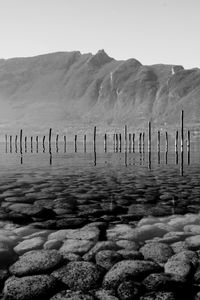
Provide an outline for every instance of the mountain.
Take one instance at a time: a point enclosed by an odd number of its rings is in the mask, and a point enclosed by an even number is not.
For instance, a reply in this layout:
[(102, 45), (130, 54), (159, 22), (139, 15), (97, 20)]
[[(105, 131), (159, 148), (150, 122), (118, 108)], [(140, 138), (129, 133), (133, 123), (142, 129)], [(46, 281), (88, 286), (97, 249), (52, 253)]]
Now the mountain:
[(181, 109), (185, 110), (185, 121), (188, 126), (199, 126), (200, 100), (200, 68), (186, 70), (181, 66), (159, 64), (146, 66), (135, 59), (129, 59), (125, 61), (118, 61), (108, 56), (103, 49), (94, 54), (82, 54), (78, 51), (53, 53), (27, 58), (0, 59), (0, 131), (4, 133), (8, 131), (16, 132), (21, 128), (31, 132), (44, 132), (50, 127), (63, 132), (67, 130), (73, 131), (90, 129), (95, 125), (102, 131), (120, 128), (126, 124), (131, 128), (146, 128), (149, 120), (153, 121), (154, 126), (159, 127), (171, 126), (173, 129), (178, 123)]

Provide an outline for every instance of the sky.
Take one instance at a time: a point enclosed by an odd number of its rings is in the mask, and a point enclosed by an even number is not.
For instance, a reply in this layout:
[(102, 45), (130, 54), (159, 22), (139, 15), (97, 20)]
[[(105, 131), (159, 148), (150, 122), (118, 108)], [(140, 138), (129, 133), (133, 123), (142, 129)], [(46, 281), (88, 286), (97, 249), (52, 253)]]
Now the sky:
[(79, 50), (82, 54), (90, 52), (94, 54), (100, 49), (104, 49), (108, 55), (118, 60), (125, 60), (131, 58), (137, 59), (143, 64), (147, 65), (160, 63), (171, 64), (180, 64), (187, 68), (200, 67), (200, 0), (80, 0), (0, 0), (0, 58), (22, 57), (33, 56), (52, 52), (69, 51)]

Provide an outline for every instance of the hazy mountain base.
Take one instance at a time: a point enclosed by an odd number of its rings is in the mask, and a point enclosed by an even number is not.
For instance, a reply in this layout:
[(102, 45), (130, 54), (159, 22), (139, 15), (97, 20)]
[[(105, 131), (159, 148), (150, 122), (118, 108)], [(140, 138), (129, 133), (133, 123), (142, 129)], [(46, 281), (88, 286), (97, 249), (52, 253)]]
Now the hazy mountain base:
[(15, 58), (7, 60), (0, 60), (0, 129), (2, 133), (17, 133), (21, 127), (28, 133), (38, 133), (45, 134), (50, 126), (59, 133), (69, 132), (71, 134), (90, 131), (95, 124), (100, 132), (117, 130), (121, 131), (126, 123), (131, 131), (147, 128), (147, 121), (152, 120), (155, 127), (174, 128), (179, 125), (179, 118), (181, 109), (185, 110), (185, 122), (188, 127), (198, 127), (199, 123), (200, 103), (200, 69), (184, 70), (182, 66), (162, 65), (143, 66), (139, 61), (132, 59), (125, 61), (117, 61), (107, 55), (104, 51), (100, 50), (96, 55), (74, 52), (54, 53), (28, 58)]

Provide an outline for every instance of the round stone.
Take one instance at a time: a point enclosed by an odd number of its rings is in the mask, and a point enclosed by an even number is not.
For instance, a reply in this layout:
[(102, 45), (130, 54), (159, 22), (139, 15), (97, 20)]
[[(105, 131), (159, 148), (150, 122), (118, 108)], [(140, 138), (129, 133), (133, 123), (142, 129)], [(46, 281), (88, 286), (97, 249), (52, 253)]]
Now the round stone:
[(122, 282), (131, 276), (131, 278), (136, 279), (134, 280), (140, 279), (145, 277), (151, 273), (153, 273), (161, 271), (162, 269), (157, 263), (149, 261), (137, 260), (124, 260), (117, 263), (108, 271), (104, 277), (103, 283), (103, 287), (107, 289), (114, 289)]
[(114, 251), (110, 250), (102, 250), (97, 253), (95, 258), (96, 260), (96, 264), (107, 270), (109, 270), (113, 265), (121, 260), (122, 260), (122, 256), (118, 253)]
[(164, 266), (165, 273), (169, 273), (181, 276), (185, 278), (188, 278), (191, 274), (193, 269), (192, 264), (189, 263), (184, 261), (178, 260), (171, 260), (173, 261), (168, 261)]
[(79, 291), (74, 291), (64, 290), (50, 298), (50, 300), (95, 300), (93, 296)]
[(163, 243), (162, 243), (152, 242), (154, 243), (149, 243), (145, 245), (139, 250), (143, 255), (145, 260), (152, 260), (159, 263), (163, 263), (167, 261), (173, 254), (173, 251), (171, 247), (170, 246)]
[(27, 276), (20, 278), (15, 277), (15, 276), (8, 278), (5, 284), (3, 292), (5, 299), (14, 300), (42, 299), (47, 297), (51, 297), (53, 294), (55, 290), (56, 286), (56, 280), (54, 277), (47, 275), (36, 275), (34, 276)]
[(20, 256), (19, 260), (14, 263), (14, 264), (10, 266), (9, 270), (11, 274), (18, 276), (32, 275), (36, 274), (40, 274), (46, 272), (55, 268), (59, 266), (63, 259), (61, 255), (55, 250), (34, 250), (36, 251), (31, 251), (24, 254), (24, 255)]
[(19, 255), (21, 255), (26, 252), (33, 250), (41, 249), (42, 248), (45, 241), (44, 238), (40, 237), (36, 237), (34, 238), (25, 240), (21, 242), (15, 247), (14, 246), (14, 251)]
[(138, 299), (139, 294), (141, 289), (141, 285), (132, 281), (125, 281), (121, 283), (118, 288), (117, 291), (118, 294), (120, 299), (123, 300), (127, 300)]
[(77, 261), (75, 262), (71, 262), (64, 266), (59, 269), (55, 270), (52, 274), (53, 276), (66, 284), (70, 289), (75, 290), (80, 290), (85, 291), (90, 290), (95, 288), (100, 284), (101, 280), (101, 273), (97, 266), (92, 263), (83, 261)]

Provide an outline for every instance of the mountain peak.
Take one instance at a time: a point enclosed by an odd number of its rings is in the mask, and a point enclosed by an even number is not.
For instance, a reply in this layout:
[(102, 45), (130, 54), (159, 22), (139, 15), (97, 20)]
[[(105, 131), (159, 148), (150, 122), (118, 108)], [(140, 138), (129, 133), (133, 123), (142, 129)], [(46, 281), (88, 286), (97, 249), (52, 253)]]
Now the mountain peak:
[(94, 55), (89, 59), (88, 63), (93, 66), (96, 67), (100, 67), (107, 63), (108, 63), (113, 60), (113, 58), (109, 57), (105, 51), (103, 50), (105, 49), (102, 49), (100, 50)]

